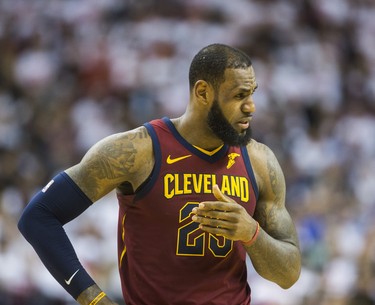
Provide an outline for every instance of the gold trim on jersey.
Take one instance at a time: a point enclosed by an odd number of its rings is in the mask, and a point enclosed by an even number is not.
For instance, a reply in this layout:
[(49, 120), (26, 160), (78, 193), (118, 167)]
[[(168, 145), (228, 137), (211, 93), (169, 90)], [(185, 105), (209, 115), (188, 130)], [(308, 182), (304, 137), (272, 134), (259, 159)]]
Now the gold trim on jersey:
[(125, 242), (125, 229), (124, 225), (126, 216), (126, 213), (123, 217), (122, 222), (122, 239), (124, 247), (122, 253), (121, 253), (119, 261), (120, 267), (122, 266), (122, 262), (123, 258), (126, 253), (127, 250)]
[(224, 144), (220, 146), (212, 151), (209, 151), (199, 147), (195, 145), (193, 145), (195, 148), (209, 156), (211, 156), (215, 154), (217, 152), (222, 148)]

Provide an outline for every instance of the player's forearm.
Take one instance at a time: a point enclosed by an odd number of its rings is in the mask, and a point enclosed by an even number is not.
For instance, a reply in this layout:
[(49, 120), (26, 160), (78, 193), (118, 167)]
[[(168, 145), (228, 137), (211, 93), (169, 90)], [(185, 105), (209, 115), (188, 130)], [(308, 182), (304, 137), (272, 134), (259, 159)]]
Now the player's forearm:
[(88, 199), (82, 201), (82, 195), (74, 188), (65, 175), (58, 175), (41, 191), (33, 197), (23, 212), (18, 224), (18, 228), (25, 238), (34, 248), (40, 258), (52, 275), (73, 298), (77, 298), (78, 295), (88, 287), (94, 284), (94, 282), (79, 261), (74, 249), (62, 226), (66, 223), (74, 218), (91, 205), (91, 203)]
[(277, 240), (268, 235), (264, 230), (260, 229), (259, 235), (255, 243), (254, 243), (248, 247), (245, 247), (255, 269), (261, 276), (270, 281), (274, 282), (284, 289), (290, 288), (299, 278), (301, 267), (301, 258), (298, 246), (291, 243)]

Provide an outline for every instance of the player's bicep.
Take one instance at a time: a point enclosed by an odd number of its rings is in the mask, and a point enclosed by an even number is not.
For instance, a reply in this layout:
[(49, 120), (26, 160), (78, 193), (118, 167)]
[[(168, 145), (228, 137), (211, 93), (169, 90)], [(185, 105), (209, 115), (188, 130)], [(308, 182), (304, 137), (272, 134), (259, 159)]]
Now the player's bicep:
[(125, 134), (115, 134), (104, 139), (95, 144), (84, 156), (80, 163), (70, 168), (65, 171), (70, 177), (79, 187), (93, 202), (102, 197), (122, 183), (130, 178), (130, 174), (134, 165), (136, 151), (134, 145)]
[(262, 184), (260, 189), (259, 198), (255, 212), (254, 217), (260, 224), (267, 233), (276, 239), (296, 243), (297, 239), (294, 225), (290, 216), (285, 206), (285, 202), (286, 188), (284, 175), (279, 163), (271, 150), (268, 147), (265, 151), (266, 161), (262, 170)]

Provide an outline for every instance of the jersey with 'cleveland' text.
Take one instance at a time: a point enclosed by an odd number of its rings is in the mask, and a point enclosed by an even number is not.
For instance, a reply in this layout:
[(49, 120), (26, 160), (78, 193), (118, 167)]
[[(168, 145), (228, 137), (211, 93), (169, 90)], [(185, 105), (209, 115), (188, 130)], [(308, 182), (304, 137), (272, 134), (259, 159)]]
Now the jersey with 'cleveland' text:
[(241, 242), (235, 241), (199, 230), (197, 223), (192, 221), (192, 209), (203, 201), (216, 201), (211, 189), (216, 183), (223, 193), (235, 200), (237, 204), (242, 205), (250, 215), (254, 213), (258, 192), (249, 156), (245, 147), (235, 147), (224, 145), (211, 155), (190, 144), (179, 134), (174, 125), (167, 117), (144, 124), (152, 139), (155, 163), (152, 173), (147, 182), (132, 195), (117, 194), (120, 206), (118, 231), (119, 267), (124, 298), (127, 305), (172, 305), (204, 304), (221, 305), (250, 305), (250, 288), (247, 281), (246, 252)]

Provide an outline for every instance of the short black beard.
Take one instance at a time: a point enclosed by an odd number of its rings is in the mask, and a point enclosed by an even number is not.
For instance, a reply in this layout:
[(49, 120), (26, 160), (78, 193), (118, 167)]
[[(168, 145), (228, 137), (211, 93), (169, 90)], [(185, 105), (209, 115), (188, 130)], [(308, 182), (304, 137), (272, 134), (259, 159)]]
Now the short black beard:
[(215, 99), (211, 108), (208, 114), (207, 121), (209, 127), (216, 136), (220, 139), (226, 144), (230, 146), (243, 146), (247, 145), (250, 141), (252, 136), (252, 131), (250, 126), (240, 134), (234, 129), (225, 117), (220, 108), (217, 99)]

